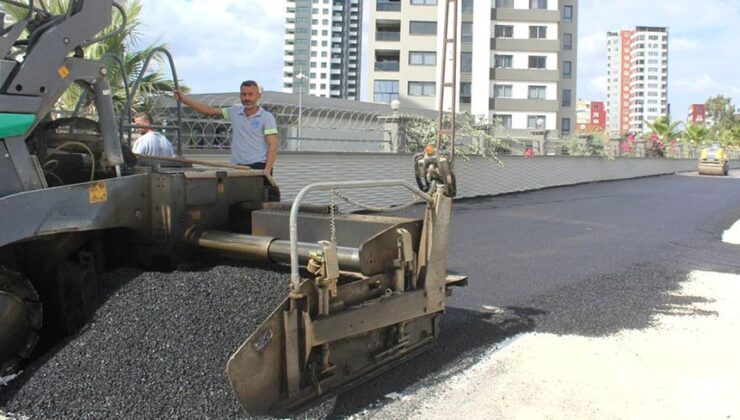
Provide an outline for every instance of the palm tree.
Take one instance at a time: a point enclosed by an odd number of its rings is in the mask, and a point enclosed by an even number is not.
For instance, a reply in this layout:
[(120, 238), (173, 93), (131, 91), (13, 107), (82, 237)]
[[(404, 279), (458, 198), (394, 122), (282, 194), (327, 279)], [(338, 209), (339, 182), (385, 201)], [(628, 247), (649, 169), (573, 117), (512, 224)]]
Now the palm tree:
[(669, 115), (659, 117), (653, 122), (645, 121), (645, 123), (650, 130), (651, 137), (650, 142), (653, 153), (659, 156), (664, 156), (667, 149), (667, 145), (673, 145), (675, 140), (679, 139), (681, 137), (682, 133), (679, 127), (681, 123), (680, 121), (672, 121)]
[(679, 127), (681, 123), (680, 121), (672, 121), (669, 115), (659, 117), (653, 122), (645, 121), (646, 124), (651, 131), (651, 134), (656, 134), (663, 142), (669, 142), (680, 137), (682, 133)]
[[(123, 73), (125, 72), (128, 84), (132, 86), (139, 74), (146, 59), (154, 49), (165, 48), (165, 44), (151, 45), (137, 49), (141, 36), (140, 30), (142, 5), (141, 0), (126, 0), (121, 5), (126, 12), (127, 23), (123, 31), (86, 48), (84, 52), (85, 59), (101, 60), (108, 64), (108, 78), (112, 88), (114, 105), (117, 112), (121, 112), (127, 100)], [(143, 76), (139, 90), (132, 103), (132, 108), (137, 111), (150, 110), (163, 92), (172, 92), (175, 83), (170, 79), (169, 71), (163, 71), (161, 67), (164, 62), (161, 56), (154, 56), (153, 63), (157, 68), (150, 70)], [(88, 95), (83, 96), (83, 88), (74, 84), (59, 99), (57, 105), (60, 110), (73, 111), (82, 97), (82, 107), (90, 107), (91, 101)], [(51, 15), (58, 16), (66, 13), (70, 4), (70, 0), (50, 0), (40, 4)], [(0, 3), (0, 10), (6, 13), (14, 21), (22, 20), (27, 14), (29, 9)], [(103, 36), (118, 30), (124, 21), (121, 13), (113, 10), (112, 24), (99, 35)], [(114, 60), (112, 56), (121, 57), (123, 68)], [(20, 3), (28, 4), (28, 0), (19, 0)]]
[(703, 124), (691, 124), (687, 125), (682, 137), (685, 149), (695, 150), (702, 147), (704, 143), (708, 140), (710, 133), (709, 129)]

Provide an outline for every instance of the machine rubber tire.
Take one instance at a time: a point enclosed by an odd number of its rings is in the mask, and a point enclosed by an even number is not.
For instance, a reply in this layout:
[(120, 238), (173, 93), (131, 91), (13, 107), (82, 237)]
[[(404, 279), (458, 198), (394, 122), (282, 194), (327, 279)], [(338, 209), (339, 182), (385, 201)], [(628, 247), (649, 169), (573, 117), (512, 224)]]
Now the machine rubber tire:
[(25, 359), (30, 357), (39, 339), (39, 331), (42, 325), (42, 307), (37, 293), (28, 279), (16, 272), (0, 266), (0, 377), (14, 373)]
[(94, 263), (81, 264), (68, 259), (58, 265), (54, 280), (53, 302), (50, 309), (52, 318), (49, 319), (54, 325), (58, 331), (64, 334), (72, 334), (84, 325), (91, 317), (97, 305), (97, 274)]

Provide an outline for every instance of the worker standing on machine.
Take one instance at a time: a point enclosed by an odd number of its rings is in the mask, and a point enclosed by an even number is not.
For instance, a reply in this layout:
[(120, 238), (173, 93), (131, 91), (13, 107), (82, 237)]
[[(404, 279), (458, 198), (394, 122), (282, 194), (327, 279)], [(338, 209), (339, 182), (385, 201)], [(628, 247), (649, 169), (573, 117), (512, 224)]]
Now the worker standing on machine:
[(243, 81), (240, 87), (240, 95), (241, 105), (235, 105), (228, 108), (216, 108), (196, 101), (187, 97), (180, 91), (174, 91), (175, 98), (202, 114), (216, 117), (220, 116), (230, 120), (232, 127), (231, 162), (238, 165), (246, 165), (254, 169), (263, 169), (266, 174), (272, 174), (273, 167), (276, 159), (278, 144), (277, 129), (275, 117), (259, 105), (261, 91), (257, 82), (251, 80)]
[(137, 139), (132, 148), (133, 152), (140, 155), (148, 156), (165, 157), (170, 158), (175, 156), (174, 150), (170, 141), (161, 133), (150, 127), (153, 125), (153, 119), (150, 113), (146, 112), (140, 112), (134, 116), (134, 123), (137, 127), (137, 132), (142, 135)]

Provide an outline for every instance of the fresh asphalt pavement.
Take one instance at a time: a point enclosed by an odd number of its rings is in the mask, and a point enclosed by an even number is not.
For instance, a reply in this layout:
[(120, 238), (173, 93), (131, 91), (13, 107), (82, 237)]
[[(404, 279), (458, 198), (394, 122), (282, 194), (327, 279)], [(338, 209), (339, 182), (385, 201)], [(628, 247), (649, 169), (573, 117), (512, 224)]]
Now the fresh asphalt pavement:
[[(486, 404), (519, 376), (506, 375), (507, 368), (516, 373), (514, 360), (494, 369), (484, 362), (497, 355), (512, 354), (543, 371), (547, 366), (574, 363), (553, 350), (560, 347), (571, 353), (584, 346), (566, 347), (552, 337), (575, 337), (587, 341), (650, 330), (670, 308), (707, 304), (709, 297), (686, 287), (687, 280), (706, 281), (696, 272), (740, 275), (739, 246), (721, 242), (723, 233), (740, 218), (740, 182), (735, 172), (729, 177), (702, 177), (684, 174), (580, 185), (493, 197), (461, 200), (455, 203), (448, 262), (450, 271), (470, 276), (469, 286), (455, 289), (442, 320), (439, 340), (428, 351), (387, 373), (303, 413), (301, 417), (402, 418), (431, 418), (436, 406), (426, 406), (441, 394), (429, 391), (453, 378), (466, 395), (478, 395), (482, 386), (493, 395), (482, 394)], [(479, 400), (477, 412), (463, 411), (468, 418), (502, 418), (500, 407), (486, 407)], [(550, 340), (534, 343), (534, 351), (520, 351), (520, 344), (533, 334)], [(616, 417), (653, 417), (649, 411), (616, 412)], [(687, 312), (686, 319), (703, 315), (699, 309)], [(589, 395), (590, 389), (579, 389), (565, 398), (575, 395)], [(503, 381), (489, 386), (482, 383), (493, 377)], [(543, 394), (551, 392), (547, 387), (528, 387)], [(448, 418), (454, 413), (436, 412), (437, 418)], [(195, 417), (210, 417), (206, 412), (190, 412)], [(558, 416), (551, 412), (551, 418), (573, 418), (579, 415)], [(519, 412), (520, 418), (533, 418), (532, 413)], [(602, 417), (595, 411), (579, 417)], [(203, 381), (192, 389), (197, 393), (203, 386)], [(723, 362), (722, 357), (713, 353), (713, 359)], [(230, 411), (222, 417), (236, 416)], [(421, 208), (409, 211), (420, 214)]]
[[(524, 331), (589, 338), (607, 337), (626, 331), (642, 331), (654, 325), (656, 317), (675, 305), (690, 305), (706, 299), (681, 295), (682, 285), (695, 271), (740, 274), (739, 246), (722, 242), (722, 234), (740, 218), (740, 183), (734, 170), (729, 177), (699, 177), (691, 173), (571, 186), (495, 197), (463, 200), (455, 204), (448, 263), (450, 271), (470, 276), (469, 286), (455, 290), (442, 324), (441, 338), (435, 347), (407, 364), (362, 386), (362, 392), (350, 392), (336, 399), (332, 414), (362, 417), (388, 418), (382, 407), (412, 389), (429, 387), (456, 375), (465, 376), (467, 371), (493, 350)], [(402, 417), (423, 411), (403, 412)], [(543, 347), (540, 352), (547, 355), (548, 347)]]

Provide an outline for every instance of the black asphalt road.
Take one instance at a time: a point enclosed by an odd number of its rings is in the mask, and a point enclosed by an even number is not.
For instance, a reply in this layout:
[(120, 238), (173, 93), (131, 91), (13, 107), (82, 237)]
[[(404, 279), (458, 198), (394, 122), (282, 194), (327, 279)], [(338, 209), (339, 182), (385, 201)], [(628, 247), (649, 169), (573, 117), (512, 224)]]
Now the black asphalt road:
[[(740, 218), (740, 180), (736, 177), (698, 177), (694, 173), (582, 185), (488, 198), (463, 200), (455, 204), (448, 264), (450, 271), (470, 276), (470, 285), (455, 291), (441, 325), (441, 338), (435, 347), (406, 365), (363, 386), (361, 393), (345, 394), (337, 399), (332, 414), (340, 416), (353, 414), (375, 404), (382, 404), (385, 395), (395, 392), (402, 393), (407, 386), (418, 386), (441, 372), (460, 371), (475, 361), (476, 356), (496, 343), (525, 330), (588, 336), (604, 336), (626, 329), (640, 329), (648, 326), (653, 315), (667, 309), (677, 298), (669, 296), (692, 270), (740, 273), (740, 246), (721, 243), (722, 233)], [(502, 316), (490, 307), (505, 309)]]
[[(740, 218), (740, 179), (736, 177), (701, 177), (689, 174), (590, 184), (487, 198), (461, 200), (455, 203), (449, 258), (449, 271), (470, 276), (470, 286), (456, 289), (441, 323), (441, 336), (435, 345), (418, 357), (305, 413), (301, 417), (363, 417), (363, 411), (386, 401), (385, 395), (434, 382), (469, 367), (485, 351), (520, 332), (533, 330), (560, 334), (603, 336), (627, 329), (647, 328), (653, 316), (676, 303), (671, 294), (692, 270), (740, 273), (740, 246), (721, 243), (721, 234)], [(0, 407), (20, 413), (36, 413), (38, 418), (149, 418), (241, 418), (243, 414), (223, 382), (221, 366), (226, 357), (215, 350), (233, 348), (232, 340), (237, 343), (284, 297), (286, 287), (276, 275), (251, 268), (250, 274), (264, 279), (264, 284), (239, 282), (249, 267), (217, 267), (203, 274), (189, 272), (159, 273), (117, 272), (120, 281), (90, 327), (49, 356), (49, 362), (40, 361), (0, 396)], [(141, 364), (142, 360), (98, 356), (126, 345), (130, 354), (176, 354), (157, 364), (155, 358), (143, 359), (152, 366), (143, 374), (130, 366)], [(198, 337), (199, 342), (135, 339), (134, 335), (153, 333), (158, 336)], [(214, 310), (202, 314), (189, 308), (213, 308), (235, 300), (246, 307), (231, 303), (227, 314)], [(274, 300), (247, 301), (258, 293), (272, 292)], [(87, 347), (107, 342), (114, 343), (90, 355)], [(80, 368), (90, 356), (100, 367), (92, 370)], [(148, 374), (152, 379), (143, 385), (131, 382), (144, 380)], [(143, 349), (137, 348), (139, 342), (153, 346)], [(132, 314), (130, 318), (122, 317), (117, 310)], [(95, 392), (84, 392), (94, 382)], [(408, 211), (421, 214), (420, 207)], [(183, 311), (171, 313), (179, 305)]]

